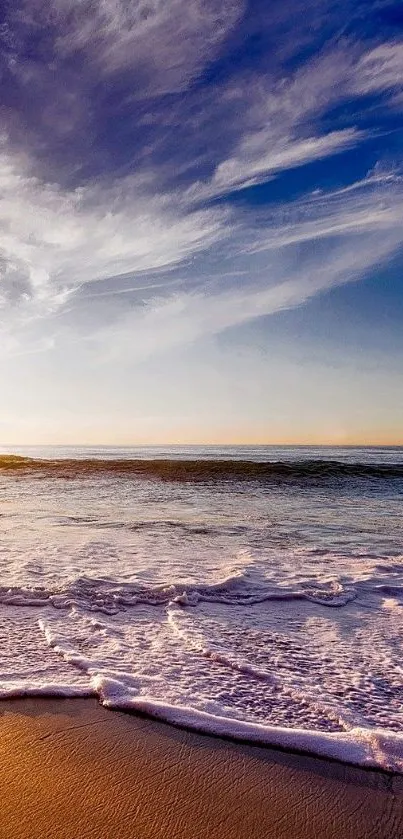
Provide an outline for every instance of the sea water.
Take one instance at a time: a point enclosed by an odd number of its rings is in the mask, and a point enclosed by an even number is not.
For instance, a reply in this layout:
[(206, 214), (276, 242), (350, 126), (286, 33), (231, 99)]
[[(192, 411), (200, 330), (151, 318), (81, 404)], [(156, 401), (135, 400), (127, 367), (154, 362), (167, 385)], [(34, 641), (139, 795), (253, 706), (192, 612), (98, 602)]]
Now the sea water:
[(3, 449), (0, 461), (0, 697), (32, 694), (97, 696), (107, 707), (137, 711), (202, 731), (298, 749), (359, 764), (403, 772), (403, 505), (403, 448), (197, 447)]

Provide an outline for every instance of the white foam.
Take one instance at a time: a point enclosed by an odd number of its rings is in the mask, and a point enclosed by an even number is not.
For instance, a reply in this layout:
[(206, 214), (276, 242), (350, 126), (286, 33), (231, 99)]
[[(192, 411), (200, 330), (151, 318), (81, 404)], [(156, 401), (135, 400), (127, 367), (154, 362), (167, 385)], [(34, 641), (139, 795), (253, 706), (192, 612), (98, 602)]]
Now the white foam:
[[(136, 682), (127, 674), (119, 674), (126, 677), (127, 681), (112, 675), (93, 673), (88, 687), (66, 684), (33, 682), (29, 684), (16, 682), (6, 688), (0, 688), (0, 699), (20, 698), (40, 696), (72, 698), (83, 697), (97, 697), (106, 708), (144, 714), (156, 719), (205, 734), (226, 737), (239, 741), (306, 753), (323, 758), (332, 759), (359, 766), (377, 768), (393, 772), (403, 773), (403, 735), (384, 729), (356, 727), (341, 733), (325, 732), (252, 723), (203, 711), (184, 705), (173, 705), (147, 696), (134, 694)], [(80, 656), (74, 656), (70, 661), (77, 666)]]
[[(265, 745), (306, 752), (363, 766), (374, 767), (403, 773), (403, 734), (378, 725), (356, 724), (361, 715), (315, 688), (313, 674), (305, 680), (294, 662), (288, 675), (275, 660), (271, 669), (260, 667), (258, 650), (250, 662), (228, 647), (231, 635), (209, 639), (205, 633), (222, 607), (204, 605), (200, 614), (172, 603), (165, 612), (159, 613), (159, 624), (144, 605), (136, 628), (132, 620), (128, 625), (123, 615), (102, 620), (77, 610), (55, 616), (49, 608), (38, 623), (49, 647), (66, 663), (86, 678), (86, 685), (69, 685), (49, 681), (11, 682), (8, 689), (3, 687), (0, 696), (43, 694), (73, 696), (96, 695), (106, 707), (144, 713), (161, 720), (202, 732)], [(307, 716), (303, 728), (298, 723), (293, 708), (306, 709)], [(314, 730), (321, 718), (330, 730)], [(231, 706), (223, 697), (226, 690), (233, 691)], [(277, 715), (279, 722), (271, 725), (269, 717)], [(322, 621), (320, 631), (325, 634), (325, 625)], [(278, 712), (282, 704), (283, 718)], [(307, 604), (305, 609), (316, 609)], [(280, 723), (288, 718), (289, 724)]]
[(128, 695), (125, 685), (114, 679), (109, 680), (106, 676), (97, 676), (92, 678), (92, 684), (106, 707), (144, 713), (157, 719), (204, 733), (233, 738), (238, 740), (314, 754), (318, 756), (337, 760), (367, 767), (380, 767), (387, 771), (403, 772), (403, 735), (382, 729), (353, 728), (349, 732), (333, 733), (311, 731), (253, 724), (200, 711), (187, 706), (173, 705), (156, 701), (151, 698)]
[(143, 604), (159, 606), (173, 602), (183, 606), (195, 606), (200, 602), (250, 606), (266, 602), (305, 600), (332, 607), (344, 606), (358, 595), (355, 588), (336, 579), (324, 580), (313, 586), (309, 580), (302, 585), (291, 580), (288, 584), (273, 584), (264, 579), (250, 579), (247, 570), (237, 570), (217, 581), (207, 584), (195, 584), (190, 582), (161, 584), (117, 581), (112, 579), (82, 576), (67, 580), (64, 585), (53, 588), (22, 586), (0, 587), (0, 603), (4, 605), (39, 607), (50, 604), (56, 609), (84, 608), (88, 611), (97, 611), (109, 615)]
[(201, 634), (191, 630), (186, 625), (187, 621), (186, 616), (183, 611), (177, 608), (177, 601), (169, 604), (167, 611), (168, 622), (176, 634), (180, 636), (184, 641), (187, 646), (201, 653), (203, 657), (211, 660), (237, 671), (274, 685), (279, 683), (274, 674), (266, 669), (257, 667), (247, 662), (240, 660), (234, 655), (227, 651), (217, 647), (217, 641), (213, 647), (206, 645), (206, 640)]

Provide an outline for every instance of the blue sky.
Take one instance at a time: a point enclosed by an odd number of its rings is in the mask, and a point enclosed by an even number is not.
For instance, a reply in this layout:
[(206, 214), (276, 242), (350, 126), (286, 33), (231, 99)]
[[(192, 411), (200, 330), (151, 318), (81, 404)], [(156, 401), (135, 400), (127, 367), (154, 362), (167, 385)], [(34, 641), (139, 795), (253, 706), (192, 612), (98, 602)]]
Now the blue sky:
[(403, 13), (401, 3), (318, 0), (149, 0), (18, 0), (3, 4), (0, 13), (0, 385), (1, 389), (0, 438), (4, 443), (268, 442), (403, 442), (403, 290), (401, 281), (403, 232)]

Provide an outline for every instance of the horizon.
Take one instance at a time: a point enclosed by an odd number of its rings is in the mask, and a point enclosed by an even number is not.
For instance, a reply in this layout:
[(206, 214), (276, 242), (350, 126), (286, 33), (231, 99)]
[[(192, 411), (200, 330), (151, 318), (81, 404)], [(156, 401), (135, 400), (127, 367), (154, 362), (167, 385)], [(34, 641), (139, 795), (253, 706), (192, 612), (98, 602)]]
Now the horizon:
[(243, 441), (230, 443), (218, 442), (172, 442), (167, 441), (158, 443), (127, 443), (40, 443), (36, 442), (30, 443), (0, 443), (0, 457), (3, 449), (30, 449), (34, 448), (43, 449), (49, 448), (72, 449), (131, 449), (142, 448), (146, 449), (176, 448), (180, 449), (193, 448), (215, 448), (220, 449), (233, 448), (323, 448), (342, 449), (346, 448), (379, 449), (398, 449), (403, 448), (403, 442), (395, 443), (373, 442), (364, 443), (350, 442), (247, 442)]
[(0, 437), (6, 445), (88, 445), (207, 444), (316, 445), (401, 445), (403, 441), (403, 39), (401, 6), (389, 0), (260, 0), (225, 0), (220, 4), (191, 0), (125, 4), (111, 0), (72, 2), (19, 0), (5, 9), (0, 34), (0, 88), (4, 105), (0, 133)]

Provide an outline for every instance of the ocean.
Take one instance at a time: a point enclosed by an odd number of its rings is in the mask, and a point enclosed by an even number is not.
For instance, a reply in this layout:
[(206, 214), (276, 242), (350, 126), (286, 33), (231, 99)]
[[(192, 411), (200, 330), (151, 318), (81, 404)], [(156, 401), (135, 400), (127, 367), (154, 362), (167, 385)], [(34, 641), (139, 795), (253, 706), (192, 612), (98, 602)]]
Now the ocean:
[(244, 447), (3, 448), (0, 457), (0, 633), (0, 698), (31, 695), (96, 696), (106, 707), (138, 712), (204, 732), (299, 750), (356, 764), (403, 772), (403, 503), (403, 448)]

